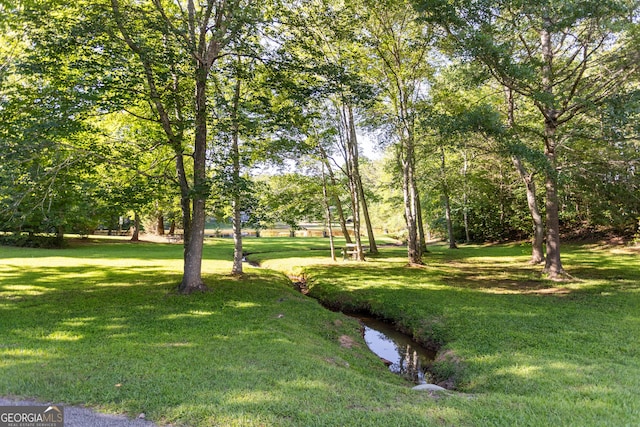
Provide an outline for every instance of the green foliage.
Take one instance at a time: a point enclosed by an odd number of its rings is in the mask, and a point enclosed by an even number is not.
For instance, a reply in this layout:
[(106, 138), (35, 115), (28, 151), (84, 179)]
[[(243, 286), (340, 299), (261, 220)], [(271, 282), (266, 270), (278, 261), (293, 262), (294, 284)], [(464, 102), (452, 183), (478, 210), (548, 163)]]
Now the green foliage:
[[(559, 180), (562, 227), (568, 231), (610, 228), (619, 233), (632, 233), (638, 213), (637, 151), (638, 115), (637, 68), (638, 49), (637, 6), (636, 2), (571, 0), (559, 4), (545, 0), (497, 5), (493, 2), (421, 0), (326, 2), (328, 1), (247, 3), (230, 18), (224, 52), (215, 60), (208, 85), (210, 107), (207, 179), (189, 184), (183, 196), (209, 195), (211, 215), (229, 217), (232, 196), (239, 195), (251, 226), (274, 221), (269, 209), (298, 213), (288, 223), (320, 217), (318, 212), (304, 213), (294, 205), (281, 209), (258, 199), (263, 190), (250, 178), (254, 165), (278, 164), (307, 155), (316, 143), (334, 142), (340, 135), (330, 103), (352, 102), (358, 119), (375, 131), (384, 145), (391, 146), (409, 136), (418, 148), (417, 172), (426, 219), (436, 230), (443, 223), (440, 201), (444, 187), (450, 192), (458, 237), (462, 237), (462, 213), (467, 213), (473, 239), (486, 240), (527, 237), (530, 227), (524, 208), (525, 196), (509, 164), (512, 154), (522, 159), (537, 181), (547, 171)], [(0, 221), (3, 229), (45, 232), (64, 230), (84, 233), (129, 211), (175, 210), (179, 194), (174, 164), (179, 156), (185, 163), (187, 176), (193, 173), (194, 80), (189, 24), (182, 19), (178, 3), (120, 1), (118, 10), (93, 0), (70, 2), (0, 2), (0, 149), (4, 155), (0, 170)], [(367, 194), (381, 227), (402, 232), (401, 176), (376, 166), (366, 186), (378, 192)], [(541, 147), (542, 124), (537, 109), (554, 103), (566, 109), (559, 137), (559, 172), (555, 174)], [(553, 60), (558, 76), (551, 95), (542, 89), (539, 30), (546, 16), (553, 22), (545, 24), (564, 43)], [(515, 87), (515, 125), (507, 130), (502, 85)], [(241, 173), (235, 177), (229, 149), (234, 128), (239, 133)], [(439, 176), (436, 146), (446, 148), (447, 178)], [(159, 117), (158, 104), (164, 107), (174, 138), (167, 135)], [(140, 52), (125, 48), (117, 18)], [(589, 52), (583, 73), (573, 60), (581, 58), (579, 46)], [(618, 74), (604, 70), (618, 70), (630, 84), (612, 79), (609, 86), (598, 84)], [(471, 159), (466, 173), (461, 174), (463, 152)], [(298, 199), (321, 206), (312, 196), (297, 195)], [(233, 104), (236, 82), (240, 85), (238, 104)]]
[[(465, 71), (475, 65), (484, 69), (494, 82), (493, 89), (501, 93), (506, 86), (515, 94), (514, 114), (508, 121), (510, 130), (498, 139), (501, 150), (526, 162), (530, 174), (546, 174), (549, 194), (558, 192), (562, 201), (561, 226), (577, 230), (586, 225), (608, 226), (619, 232), (632, 226), (636, 210), (635, 201), (621, 194), (636, 187), (633, 177), (628, 179), (633, 150), (622, 149), (625, 154), (609, 151), (607, 138), (616, 133), (618, 140), (611, 145), (623, 144), (620, 140), (634, 136), (630, 126), (613, 126), (590, 124), (600, 107), (616, 105), (616, 98), (637, 86), (638, 43), (633, 42), (637, 34), (638, 2), (616, 1), (597, 2), (578, 0), (558, 3), (545, 0), (504, 4), (487, 1), (448, 1), (414, 0), (422, 22), (437, 26), (443, 30), (442, 49), (467, 64)], [(550, 196), (546, 205), (553, 208), (547, 215), (550, 221), (556, 210), (555, 196)], [(619, 114), (620, 122), (626, 122), (627, 112)], [(455, 128), (454, 124), (444, 127), (450, 135)], [(626, 200), (623, 207), (612, 199)], [(609, 177), (606, 172), (607, 167), (615, 170)], [(473, 111), (476, 107), (472, 105), (463, 109)], [(586, 155), (599, 160), (587, 161)], [(587, 188), (596, 188), (596, 192), (590, 192)], [(460, 126), (468, 126), (463, 119)], [(604, 215), (593, 215), (594, 210)], [(613, 205), (611, 210), (604, 205)]]
[(59, 237), (52, 235), (47, 235), (28, 233), (14, 232), (16, 233), (0, 233), (0, 245), (5, 246), (13, 246), (27, 248), (42, 248), (47, 249), (56, 248), (60, 248), (64, 246), (63, 242)]
[(315, 221), (323, 219), (322, 184), (317, 177), (293, 173), (269, 177), (267, 181), (268, 189), (257, 196), (262, 206), (266, 207), (265, 211), (272, 223), (279, 221), (285, 223), (293, 230), (299, 229), (299, 223), (303, 221)]
[(639, 151), (640, 131), (637, 124), (640, 104), (637, 90), (626, 93), (620, 93), (603, 104), (589, 116), (579, 122), (572, 129), (573, 141), (573, 149), (564, 155), (565, 161), (569, 166), (561, 171), (560, 177), (563, 183), (563, 202), (567, 207), (563, 217), (567, 228), (574, 230), (586, 229), (591, 232), (598, 232), (604, 230), (628, 236), (632, 235), (636, 228), (636, 220), (640, 211), (640, 205), (637, 196), (640, 183), (637, 172), (637, 162)]

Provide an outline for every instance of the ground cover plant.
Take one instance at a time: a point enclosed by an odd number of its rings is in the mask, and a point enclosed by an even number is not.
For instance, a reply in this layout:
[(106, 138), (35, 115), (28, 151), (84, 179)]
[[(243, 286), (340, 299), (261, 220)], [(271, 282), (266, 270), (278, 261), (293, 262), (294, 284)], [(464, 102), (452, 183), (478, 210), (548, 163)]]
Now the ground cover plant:
[[(182, 248), (176, 244), (82, 242), (62, 250), (0, 248), (0, 394), (87, 405), (135, 416), (141, 412), (156, 422), (198, 426), (217, 425), (633, 425), (640, 417), (640, 299), (639, 253), (583, 246), (567, 247), (566, 266), (576, 280), (564, 284), (541, 279), (537, 268), (526, 265), (530, 249), (525, 245), (468, 246), (454, 252), (439, 246), (430, 247), (425, 268), (407, 268), (404, 249), (387, 246), (365, 263), (328, 261), (327, 239), (247, 239), (248, 258), (264, 268), (250, 268), (242, 280), (231, 276), (231, 241), (214, 238), (206, 244), (204, 270), (210, 292), (185, 296), (175, 293), (181, 274)], [(365, 309), (399, 323), (418, 337), (441, 345), (441, 358), (434, 371), (434, 381), (449, 379), (456, 392), (438, 397), (412, 391), (409, 383), (390, 373), (364, 346), (356, 321), (322, 308), (315, 300), (297, 293), (282, 272), (305, 277), (312, 296), (343, 309)]]

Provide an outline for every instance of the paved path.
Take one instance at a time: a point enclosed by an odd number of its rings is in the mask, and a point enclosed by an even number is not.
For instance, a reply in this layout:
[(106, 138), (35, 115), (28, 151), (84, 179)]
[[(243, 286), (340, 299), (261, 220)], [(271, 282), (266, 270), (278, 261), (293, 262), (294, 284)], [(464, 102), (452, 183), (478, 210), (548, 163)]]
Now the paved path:
[[(124, 416), (120, 416), (98, 413), (89, 409), (77, 406), (56, 405), (60, 406), (64, 407), (64, 426), (69, 427), (157, 427), (155, 423), (141, 419), (130, 419)], [(44, 403), (35, 401), (21, 400), (16, 400), (0, 397), (0, 406), (50, 405), (49, 404), (57, 405), (54, 403)]]

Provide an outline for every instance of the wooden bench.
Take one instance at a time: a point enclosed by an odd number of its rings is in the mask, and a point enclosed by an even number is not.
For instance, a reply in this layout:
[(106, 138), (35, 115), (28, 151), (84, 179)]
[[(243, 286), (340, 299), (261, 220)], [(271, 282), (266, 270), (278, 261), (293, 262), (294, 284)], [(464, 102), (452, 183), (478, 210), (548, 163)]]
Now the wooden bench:
[[(346, 243), (344, 248), (342, 250), (343, 260), (345, 260), (349, 258), (356, 259), (358, 258), (358, 255), (357, 244), (353, 243)], [(368, 247), (362, 246), (363, 259), (364, 257), (364, 252), (366, 252), (367, 248)]]
[(169, 243), (175, 243), (182, 242), (184, 237), (182, 234), (169, 234), (171, 235), (167, 235), (166, 238)]
[(113, 236), (125, 236), (129, 235), (129, 230), (118, 230), (114, 229), (112, 230), (95, 230), (92, 234), (96, 235)]

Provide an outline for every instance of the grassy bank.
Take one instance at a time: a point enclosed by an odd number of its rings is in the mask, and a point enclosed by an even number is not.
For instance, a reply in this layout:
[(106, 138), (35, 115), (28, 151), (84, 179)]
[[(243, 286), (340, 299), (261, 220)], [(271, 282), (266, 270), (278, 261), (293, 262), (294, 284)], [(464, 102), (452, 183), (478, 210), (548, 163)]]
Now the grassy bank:
[[(242, 281), (229, 276), (231, 241), (214, 239), (207, 244), (203, 271), (211, 292), (184, 297), (172, 291), (180, 279), (182, 252), (179, 245), (117, 242), (80, 244), (64, 250), (0, 248), (0, 395), (36, 398), (70, 404), (84, 403), (104, 410), (135, 415), (143, 412), (155, 422), (194, 426), (225, 425), (384, 426), (455, 425), (635, 425), (640, 417), (640, 255), (581, 247), (569, 248), (564, 259), (569, 272), (581, 280), (563, 285), (540, 279), (536, 268), (527, 266), (526, 246), (467, 247), (456, 252), (434, 246), (425, 268), (405, 268), (403, 249), (384, 247), (380, 256), (365, 263), (329, 263), (326, 239), (247, 239), (247, 251), (267, 269), (250, 268)], [(366, 308), (378, 315), (397, 320), (420, 338), (440, 343), (446, 356), (438, 368), (442, 377), (454, 377), (459, 393), (439, 398), (410, 390), (411, 384), (392, 374), (365, 347), (355, 321), (322, 308), (317, 302), (295, 292), (285, 277), (269, 269), (306, 274), (313, 295), (341, 308)]]
[(640, 413), (640, 253), (622, 249), (569, 246), (565, 248), (565, 265), (576, 280), (566, 283), (550, 282), (539, 276), (540, 267), (528, 266), (529, 249), (527, 245), (473, 246), (453, 251), (441, 246), (432, 247), (424, 268), (405, 268), (404, 250), (385, 248), (382, 255), (364, 264), (350, 263), (328, 266), (317, 265), (304, 268), (309, 281), (310, 294), (330, 305), (347, 310), (365, 310), (397, 322), (420, 339), (441, 345), (441, 356), (434, 367), (436, 381), (452, 378), (460, 391), (474, 396), (472, 400), (449, 399), (438, 402), (460, 418), (445, 418), (445, 423), (472, 425), (637, 425)]
[[(126, 413), (133, 417), (140, 413), (157, 422), (191, 426), (234, 425), (420, 425), (438, 416), (440, 410), (428, 397), (410, 392), (402, 380), (389, 373), (361, 343), (357, 323), (322, 308), (317, 302), (294, 291), (283, 274), (249, 268), (247, 277), (241, 281), (229, 276), (231, 247), (228, 241), (215, 241), (206, 246), (204, 269), (211, 292), (185, 297), (172, 292), (180, 278), (182, 250), (178, 245), (114, 243), (82, 245), (63, 250), (0, 248), (0, 395), (33, 398), (70, 404), (86, 404), (106, 411)], [(301, 241), (290, 241), (268, 242), (286, 250), (300, 250)]]

